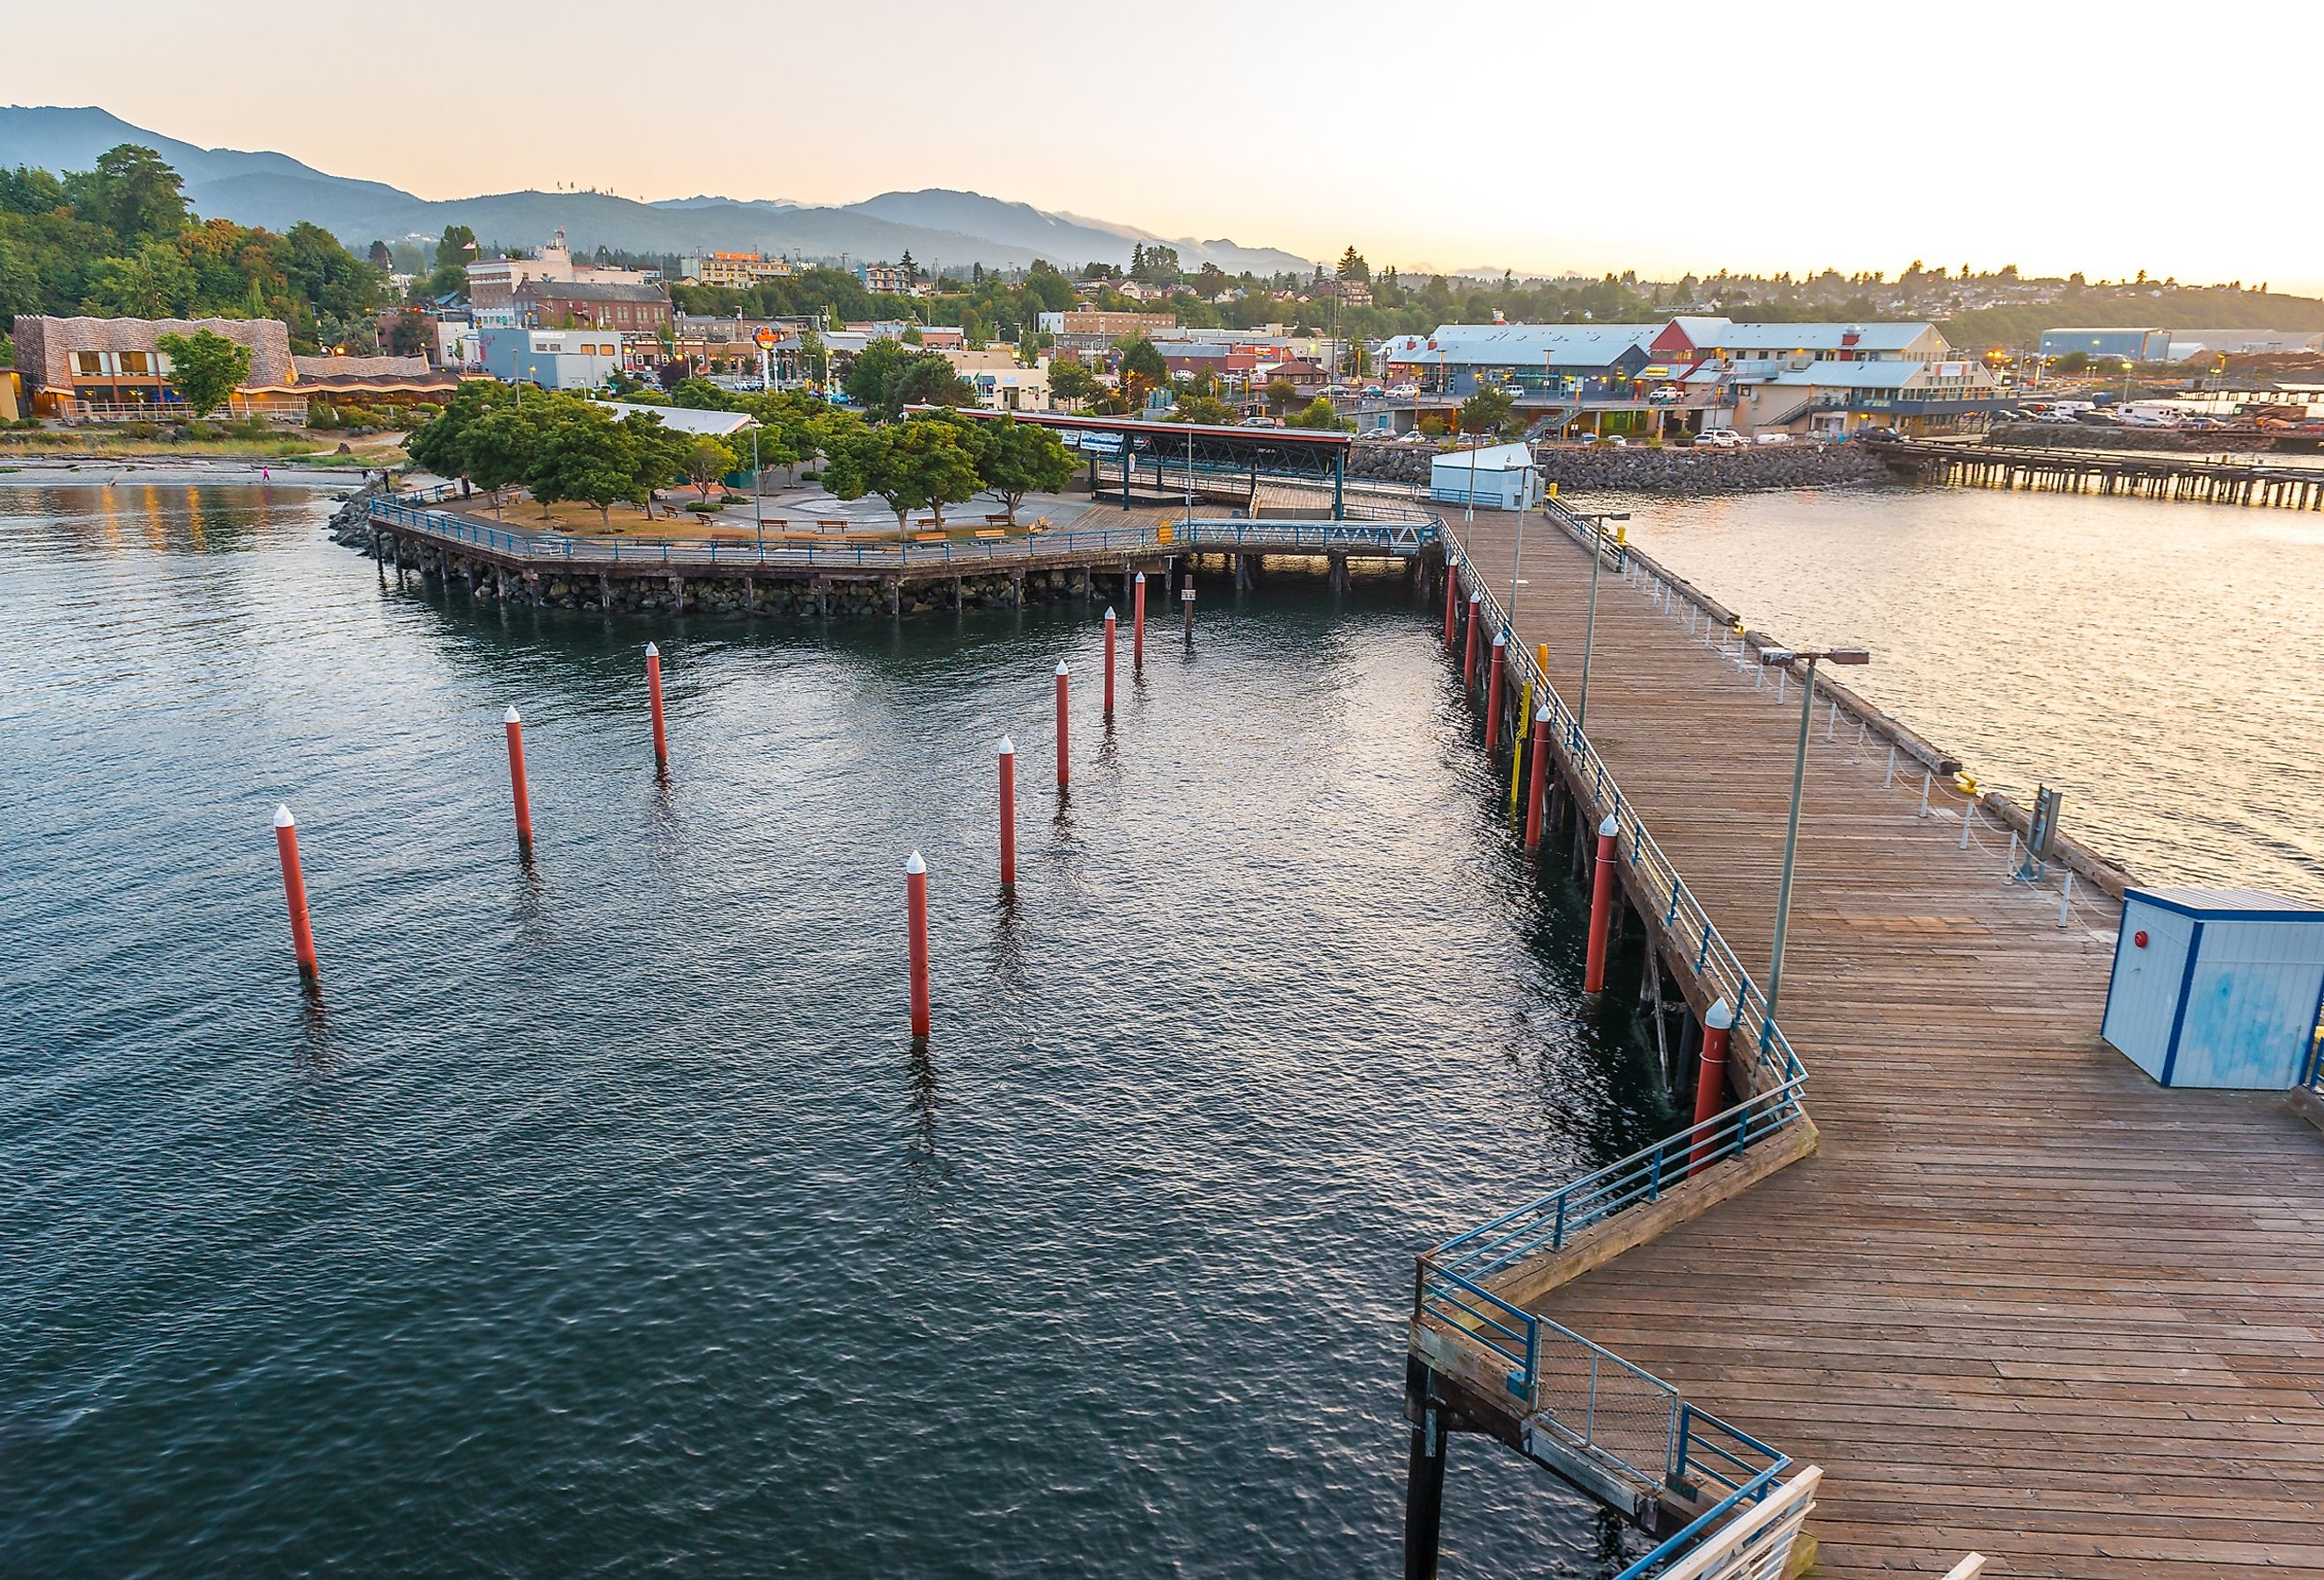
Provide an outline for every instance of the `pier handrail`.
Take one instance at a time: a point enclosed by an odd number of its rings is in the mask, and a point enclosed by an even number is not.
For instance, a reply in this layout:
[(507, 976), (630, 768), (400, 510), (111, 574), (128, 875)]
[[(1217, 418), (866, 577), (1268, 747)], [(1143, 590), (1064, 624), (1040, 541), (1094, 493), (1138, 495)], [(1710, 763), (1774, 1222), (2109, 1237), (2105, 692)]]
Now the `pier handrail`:
[[(1508, 635), (1509, 661), (1520, 680), (1531, 682), (1535, 707), (1550, 710), (1553, 746), (1566, 762), (1572, 780), (1590, 798), (1591, 820), (1614, 817), (1622, 859), (1659, 910), (1664, 929), (1675, 943), (1693, 946), (1693, 970), (1708, 998), (1725, 998), (1735, 1013), (1736, 1041), (1751, 1052), (1754, 1090), (1803, 1078), (1806, 1073), (1776, 1023), (1767, 1016), (1764, 989), (1753, 979), (1628, 802), (1568, 704), (1542, 670), (1533, 650), (1523, 646), (1482, 571), (1475, 568), (1457, 534), (1447, 525), (1444, 534), (1452, 564), (1472, 566), (1473, 590), (1480, 595), (1487, 627)], [(1604, 535), (1553, 501), (1549, 508), (1604, 543)]]
[(688, 564), (884, 569), (1025, 562), (1056, 555), (1091, 552), (1174, 552), (1203, 548), (1271, 547), (1320, 552), (1351, 550), (1410, 557), (1438, 540), (1441, 518), (1416, 508), (1358, 521), (1200, 518), (1139, 525), (934, 542), (832, 543), (729, 539), (615, 539), (509, 529), (401, 500), (374, 499), (368, 506), (371, 520), (530, 562), (557, 561), (590, 565)]
[(1695, 1499), (1716, 1491), (1729, 1505), (1764, 1488), (1791, 1463), (1781, 1452), (1689, 1402), (1675, 1386), (1554, 1321), (1523, 1309), (1471, 1280), (1437, 1269), (1434, 1299), (1442, 1319), (1499, 1335), (1483, 1341), (1499, 1354), (1518, 1356), (1523, 1372), (1511, 1374), (1508, 1385), (1539, 1422), (1552, 1429), (1572, 1449), (1616, 1469), (1632, 1482)]
[(1659, 1200), (1664, 1191), (1711, 1165), (1737, 1156), (1802, 1118), (1803, 1076), (1748, 1096), (1729, 1108), (1559, 1187), (1535, 1200), (1443, 1242), (1423, 1258), (1425, 1266), (1482, 1280), (1518, 1261), (1544, 1253), (1560, 1253), (1572, 1235), (1630, 1206)]

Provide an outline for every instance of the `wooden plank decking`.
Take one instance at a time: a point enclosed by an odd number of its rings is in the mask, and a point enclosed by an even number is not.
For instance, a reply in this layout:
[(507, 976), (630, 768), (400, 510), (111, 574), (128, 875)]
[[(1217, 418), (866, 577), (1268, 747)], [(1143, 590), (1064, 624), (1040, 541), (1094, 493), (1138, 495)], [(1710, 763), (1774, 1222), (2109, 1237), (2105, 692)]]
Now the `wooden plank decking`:
[[(2273, 1095), (2160, 1090), (2096, 1036), (2114, 942), (2083, 918), (2061, 931), (2056, 892), (2004, 888), (1997, 858), (1963, 854), (1956, 818), (1918, 819), (1919, 771), (1884, 790), (1885, 747), (1857, 762), (1851, 726), (1828, 745), (1818, 710), (1780, 1018), (1807, 1067), (1821, 1150), (1738, 1198), (1549, 1295), (1545, 1313), (1666, 1378), (1723, 1418), (1827, 1471), (1812, 1525), (1822, 1545), (1817, 1575), (1941, 1575), (1967, 1549), (1993, 1555), (1989, 1575), (2190, 1580), (2324, 1571), (2324, 1139)], [(1600, 586), (1588, 726), (1626, 793), (1750, 969), (1766, 969), (1797, 720), (1796, 693), (1781, 707), (1610, 572)], [(1517, 627), (1525, 644), (1548, 643), (1551, 678), (1571, 701), (1578, 689), (1588, 554), (1539, 518), (1529, 524)], [(1452, 523), (1491, 586), (1507, 596), (1510, 518)], [(1881, 633), (1779, 633), (1815, 643)]]

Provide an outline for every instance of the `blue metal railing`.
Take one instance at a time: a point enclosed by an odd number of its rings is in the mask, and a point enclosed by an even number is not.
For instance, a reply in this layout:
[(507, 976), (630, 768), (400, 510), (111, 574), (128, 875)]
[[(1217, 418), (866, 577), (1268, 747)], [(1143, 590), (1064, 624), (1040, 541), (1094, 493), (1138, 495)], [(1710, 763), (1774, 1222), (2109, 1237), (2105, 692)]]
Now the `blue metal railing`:
[[(1675, 1387), (1551, 1320), (1494, 1293), (1487, 1281), (1520, 1263), (1559, 1255), (1581, 1232), (1662, 1196), (1698, 1170), (1731, 1159), (1803, 1123), (1806, 1071), (1766, 1008), (1765, 996), (1654, 838), (1532, 651), (1518, 645), (1507, 614), (1449, 527), (1444, 535), (1452, 574), (1467, 568), (1480, 617), (1508, 637), (1508, 657), (1519, 682), (1530, 682), (1537, 714), (1529, 727), (1545, 729), (1592, 821), (1614, 819), (1618, 853), (1674, 947), (1689, 952), (1703, 994), (1727, 1000), (1748, 1058), (1745, 1097), (1724, 1112), (1563, 1185), (1533, 1201), (1445, 1242), (1417, 1261), (1415, 1320), (1496, 1358), (1510, 1392), (1580, 1450), (1691, 1497), (1724, 1488), (1723, 1500), (1673, 1541), (1699, 1539), (1746, 1502), (1764, 1496), (1790, 1461), (1775, 1450), (1687, 1402)], [(1628, 545), (1553, 501), (1546, 512), (1592, 551), (1623, 566)], [(1600, 1395), (1609, 1377), (1629, 1403), (1609, 1414)], [(1639, 1575), (1682, 1550), (1667, 1544), (1630, 1573)]]
[(1021, 562), (1061, 555), (1105, 551), (1177, 551), (1254, 546), (1316, 552), (1351, 551), (1411, 557), (1439, 539), (1439, 518), (1421, 511), (1372, 507), (1372, 518), (1359, 522), (1306, 521), (1192, 520), (1137, 526), (931, 542), (831, 543), (746, 540), (618, 539), (513, 530), (425, 506), (443, 497), (431, 489), (432, 500), (374, 500), (368, 507), (371, 519), (448, 541), (466, 543), (512, 558), (605, 565), (634, 563), (835, 567), (879, 568)]
[[(1754, 1090), (1803, 1078), (1804, 1070), (1775, 1022), (1766, 1015), (1765, 992), (1753, 979), (1645, 827), (1565, 701), (1544, 672), (1533, 650), (1520, 645), (1502, 608), (1482, 574), (1472, 569), (1469, 579), (1482, 601), (1481, 617), (1509, 638), (1509, 661), (1519, 681), (1531, 681), (1536, 707), (1549, 710), (1554, 746), (1566, 761), (1573, 784), (1589, 802), (1591, 821), (1615, 818), (1621, 857), (1649, 901), (1660, 911), (1664, 931), (1683, 948), (1692, 947), (1693, 972), (1713, 998), (1724, 998), (1734, 1011), (1737, 1040), (1752, 1051)], [(1554, 501), (1549, 503), (1551, 515), (1618, 559), (1624, 547)], [(1443, 533), (1454, 568), (1471, 563), (1456, 534), (1448, 526)]]
[(1776, 1463), (1762, 1470), (1640, 1559), (1621, 1571), (1615, 1580), (1641, 1580), (1662, 1572), (1724, 1527), (1746, 1504), (1760, 1502), (1773, 1492), (1792, 1462), (1780, 1455)]
[(1530, 1257), (1561, 1252), (1573, 1235), (1631, 1206), (1651, 1203), (1694, 1172), (1735, 1157), (1798, 1123), (1805, 1113), (1800, 1102), (1803, 1076), (1752, 1095), (1723, 1112), (1560, 1187), (1537, 1199), (1444, 1242), (1423, 1260), (1429, 1271), (1481, 1280)]

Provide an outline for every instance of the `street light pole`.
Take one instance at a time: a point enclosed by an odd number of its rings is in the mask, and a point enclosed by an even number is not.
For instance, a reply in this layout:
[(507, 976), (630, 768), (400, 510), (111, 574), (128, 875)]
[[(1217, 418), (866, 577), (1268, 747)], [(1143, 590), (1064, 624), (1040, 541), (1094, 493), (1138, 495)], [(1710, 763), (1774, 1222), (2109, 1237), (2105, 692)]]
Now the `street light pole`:
[(763, 479), (760, 457), (760, 430), (755, 424), (752, 430), (752, 495), (754, 523), (760, 553), (762, 559), (764, 550), (762, 502)]
[(1815, 652), (1783, 649), (1762, 649), (1759, 657), (1763, 666), (1786, 665), (1804, 660), (1807, 670), (1802, 688), (1802, 714), (1795, 751), (1794, 772), (1771, 949), (1768, 982), (1765, 996), (1765, 1024), (1773, 1025), (1776, 1018), (1795, 863), (1806, 759), (1819, 660), (1843, 665), (1868, 664), (1870, 654), (1863, 648), (1841, 648)]
[(1604, 548), (1604, 522), (1608, 521), (1628, 521), (1628, 513), (1617, 514), (1588, 517), (1591, 530), (1592, 568), (1585, 630), (1585, 645), (1574, 725), (1577, 734), (1586, 729), (1586, 718), (1594, 642), (1594, 624), (1600, 573)]

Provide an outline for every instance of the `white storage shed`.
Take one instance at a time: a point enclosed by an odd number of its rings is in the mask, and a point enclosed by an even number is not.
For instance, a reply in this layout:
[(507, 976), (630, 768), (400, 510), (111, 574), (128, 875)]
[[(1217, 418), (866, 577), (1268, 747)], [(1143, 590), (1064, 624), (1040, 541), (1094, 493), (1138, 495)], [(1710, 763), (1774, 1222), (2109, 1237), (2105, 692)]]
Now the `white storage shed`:
[(2126, 891), (2121, 928), (2102, 1025), (2102, 1037), (2163, 1086), (2286, 1091), (2304, 1079), (2324, 1008), (2324, 908), (2256, 891), (2165, 888)]
[(1540, 503), (1544, 489), (1528, 446), (1522, 442), (1443, 451), (1432, 458), (1431, 497), (1436, 502), (1475, 504), (1495, 509), (1526, 510)]

